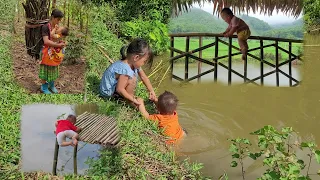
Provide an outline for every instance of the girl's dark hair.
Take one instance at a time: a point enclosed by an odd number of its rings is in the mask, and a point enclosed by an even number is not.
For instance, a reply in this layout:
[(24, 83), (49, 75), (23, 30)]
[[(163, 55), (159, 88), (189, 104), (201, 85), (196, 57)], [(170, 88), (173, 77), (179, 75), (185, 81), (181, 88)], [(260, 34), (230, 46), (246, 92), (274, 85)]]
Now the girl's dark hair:
[(166, 91), (160, 95), (158, 99), (158, 103), (157, 105), (159, 110), (161, 114), (173, 114), (176, 109), (178, 104), (178, 100), (176, 96), (173, 93)]
[(121, 56), (121, 60), (123, 60), (127, 58), (129, 56), (133, 55), (137, 55), (144, 56), (146, 53), (149, 57), (148, 65), (149, 63), (151, 67), (152, 66), (153, 58), (153, 53), (151, 48), (147, 42), (144, 39), (138, 38), (136, 39), (134, 39), (127, 47), (127, 45), (122, 47), (120, 51), (122, 58)]
[(226, 14), (230, 16), (233, 16), (233, 13), (231, 9), (229, 8), (224, 8), (221, 10), (221, 14), (225, 13)]
[(58, 9), (54, 9), (51, 14), (51, 17), (56, 18), (63, 18), (64, 16), (63, 12)]

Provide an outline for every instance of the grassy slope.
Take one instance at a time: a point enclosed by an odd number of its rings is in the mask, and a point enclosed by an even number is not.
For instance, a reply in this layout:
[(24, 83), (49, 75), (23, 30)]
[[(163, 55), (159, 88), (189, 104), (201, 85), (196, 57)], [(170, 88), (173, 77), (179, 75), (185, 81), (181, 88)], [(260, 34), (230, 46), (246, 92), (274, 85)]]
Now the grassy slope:
[[(156, 179), (163, 178), (176, 178), (187, 177), (199, 179), (201, 176), (198, 170), (202, 167), (198, 164), (180, 163), (175, 161), (174, 153), (163, 146), (163, 137), (159, 135), (159, 131), (154, 124), (141, 118), (138, 114), (128, 107), (119, 105), (113, 102), (103, 101), (96, 94), (100, 76), (109, 63), (106, 60), (96, 48), (95, 44), (101, 44), (109, 50), (108, 53), (113, 58), (117, 57), (119, 48), (122, 44), (116, 37), (107, 31), (103, 24), (99, 22), (95, 22), (92, 30), (92, 38), (87, 47), (86, 52), (88, 64), (86, 76), (87, 82), (86, 86), (87, 90), (86, 98), (88, 102), (93, 103), (95, 102), (99, 104), (101, 113), (117, 116), (121, 132), (123, 137), (120, 143), (120, 149), (103, 151), (100, 160), (91, 162), (90, 175), (113, 177), (113, 179), (151, 177)], [(0, 24), (0, 71), (1, 75), (0, 80), (1, 84), (0, 89), (1, 104), (0, 113), (0, 177), (4, 179), (21, 179), (29, 177), (43, 179), (51, 178), (51, 174), (39, 173), (20, 173), (19, 170), (21, 164), (20, 143), (20, 118), (21, 106), (25, 104), (36, 103), (70, 104), (83, 103), (84, 94), (74, 95), (61, 94), (48, 96), (44, 95), (28, 95), (25, 90), (16, 84), (13, 77), (12, 64), (12, 58), (10, 55), (10, 50), (12, 35), (9, 31), (11, 27), (3, 25), (14, 21), (14, 0), (6, 0), (0, 4), (0, 10), (8, 12), (8, 16), (4, 17), (0, 16), (0, 22), (5, 22)], [(72, 179), (73, 175), (65, 177), (67, 179)], [(92, 179), (102, 179), (100, 177)]]

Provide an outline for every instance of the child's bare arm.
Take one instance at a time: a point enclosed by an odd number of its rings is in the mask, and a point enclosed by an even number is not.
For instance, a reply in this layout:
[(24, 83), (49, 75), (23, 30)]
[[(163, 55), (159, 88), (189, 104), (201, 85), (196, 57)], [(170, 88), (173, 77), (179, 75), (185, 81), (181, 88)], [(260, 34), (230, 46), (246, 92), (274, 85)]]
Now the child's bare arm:
[(58, 121), (55, 122), (55, 127), (57, 127), (58, 123)]
[(135, 104), (139, 104), (134, 96), (130, 95), (125, 88), (126, 88), (129, 78), (128, 76), (124, 75), (120, 75), (118, 79), (118, 82), (116, 88), (116, 92), (118, 93), (128, 100), (135, 103)]
[(231, 28), (230, 27), (229, 25), (228, 28), (222, 33), (223, 35), (229, 32)]
[(79, 127), (77, 127), (76, 132), (79, 133), (82, 129)]
[(233, 28), (230, 28), (229, 32), (228, 32), (224, 35), (228, 36), (231, 36), (236, 32), (238, 27), (232, 27)]
[(140, 104), (138, 108), (139, 108), (139, 110), (143, 116), (143, 117), (148, 118), (149, 116), (149, 114), (146, 109), (142, 98), (138, 98), (138, 101)]

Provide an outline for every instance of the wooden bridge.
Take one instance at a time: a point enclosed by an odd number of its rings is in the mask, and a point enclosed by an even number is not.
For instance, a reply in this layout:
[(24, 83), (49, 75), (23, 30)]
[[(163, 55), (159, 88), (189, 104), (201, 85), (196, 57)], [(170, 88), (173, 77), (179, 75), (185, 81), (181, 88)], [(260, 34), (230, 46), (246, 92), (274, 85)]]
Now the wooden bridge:
[[(117, 125), (116, 121), (113, 117), (109, 117), (101, 114), (92, 114), (85, 112), (78, 116), (75, 126), (79, 127), (82, 129), (79, 135), (79, 141), (86, 142), (92, 144), (99, 144), (105, 147), (110, 147), (108, 148), (115, 147), (119, 143), (120, 139), (120, 134)], [(57, 166), (59, 150), (59, 146), (56, 138), (52, 173), (54, 175), (58, 174), (57, 173)], [(74, 148), (73, 156), (74, 174), (77, 174), (77, 151), (78, 145), (75, 145)]]
[[(220, 66), (228, 70), (228, 85), (231, 85), (232, 79), (232, 73), (237, 75), (243, 79), (245, 84), (251, 83), (257, 85), (264, 86), (264, 78), (272, 74), (276, 74), (276, 85), (279, 86), (279, 72), (289, 79), (289, 86), (296, 86), (302, 83), (292, 76), (292, 61), (302, 61), (301, 57), (302, 53), (297, 55), (292, 52), (293, 43), (303, 44), (302, 40), (287, 39), (255, 36), (250, 36), (248, 41), (253, 40), (260, 42), (260, 47), (250, 48), (247, 55), (255, 60), (260, 61), (260, 76), (251, 79), (247, 78), (247, 59), (244, 63), (244, 69), (243, 74), (232, 69), (232, 57), (241, 54), (240, 49), (233, 45), (232, 39), (238, 36), (234, 36), (226, 38), (221, 34), (205, 33), (178, 33), (169, 35), (171, 39), (170, 48), (171, 52), (170, 55), (172, 78), (181, 81), (188, 82), (197, 79), (199, 82), (201, 77), (209, 73), (214, 72), (213, 78), (216, 83), (218, 79), (218, 67)], [(182, 78), (173, 74), (174, 61), (184, 57), (185, 59), (185, 64), (184, 77)], [(266, 61), (264, 55), (264, 49), (269, 47), (275, 47), (275, 64)], [(198, 61), (198, 71), (197, 76), (189, 77), (189, 59), (191, 58)], [(174, 47), (176, 37), (185, 38), (185, 52)], [(212, 54), (212, 59), (208, 60), (202, 58), (202, 52), (206, 49), (214, 46), (215, 51)], [(199, 39), (199, 48), (190, 51), (190, 39), (192, 38)], [(219, 44), (223, 43), (228, 46), (228, 55), (219, 55)], [(284, 52), (288, 55), (288, 59), (282, 62), (279, 62), (279, 50)], [(212, 68), (204, 72), (201, 72), (201, 63), (209, 64)], [(289, 72), (288, 74), (279, 68), (287, 63), (289, 67)], [(264, 74), (264, 66), (266, 65), (275, 68), (271, 71)], [(210, 38), (213, 42), (203, 46), (203, 38)], [(228, 66), (218, 61), (219, 60), (228, 58)], [(260, 56), (253, 55), (251, 52), (260, 50)], [(283, 48), (279, 44), (288, 43), (288, 49)], [(265, 45), (265, 41), (273, 42), (273, 43)], [(232, 53), (233, 48), (240, 52)], [(192, 54), (199, 52), (198, 56)], [(174, 56), (174, 53), (178, 53), (179, 55)], [(228, 39), (227, 42), (222, 39)], [(261, 83), (257, 83), (258, 79)]]

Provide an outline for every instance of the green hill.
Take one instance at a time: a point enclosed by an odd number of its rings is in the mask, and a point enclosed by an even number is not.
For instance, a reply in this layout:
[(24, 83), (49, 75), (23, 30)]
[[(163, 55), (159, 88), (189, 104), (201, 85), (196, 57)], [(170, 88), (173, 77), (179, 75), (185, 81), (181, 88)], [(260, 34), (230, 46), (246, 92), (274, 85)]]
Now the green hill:
[(226, 28), (227, 24), (222, 21), (224, 20), (219, 19), (211, 14), (207, 12), (197, 8), (194, 8), (190, 10), (192, 11), (182, 13), (181, 15), (175, 18), (170, 19), (169, 26), (169, 32), (171, 33), (186, 32), (204, 32), (215, 33), (219, 33), (223, 32)]
[[(222, 19), (198, 8), (192, 8), (189, 12), (185, 12), (175, 18), (171, 18), (169, 24), (169, 33), (190, 32), (197, 32), (220, 33), (226, 29), (227, 25)], [(261, 36), (277, 37), (286, 38), (297, 39), (303, 38), (303, 19), (301, 18), (291, 23), (273, 26), (271, 26), (267, 23), (257, 18), (246, 15), (239, 16), (248, 24), (252, 32), (252, 35)]]

